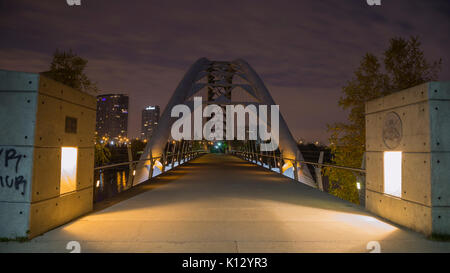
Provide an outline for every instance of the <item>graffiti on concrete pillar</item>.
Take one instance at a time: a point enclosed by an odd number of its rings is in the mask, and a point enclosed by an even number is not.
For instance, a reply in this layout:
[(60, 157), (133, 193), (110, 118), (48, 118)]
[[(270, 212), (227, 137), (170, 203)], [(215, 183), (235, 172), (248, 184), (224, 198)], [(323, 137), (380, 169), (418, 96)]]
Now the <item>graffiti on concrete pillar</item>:
[(21, 176), (20, 164), (23, 158), (26, 158), (26, 155), (19, 152), (14, 148), (0, 148), (0, 189), (7, 188), (11, 188), (17, 191), (19, 194), (24, 195), (25, 193), (27, 181), (22, 174)]

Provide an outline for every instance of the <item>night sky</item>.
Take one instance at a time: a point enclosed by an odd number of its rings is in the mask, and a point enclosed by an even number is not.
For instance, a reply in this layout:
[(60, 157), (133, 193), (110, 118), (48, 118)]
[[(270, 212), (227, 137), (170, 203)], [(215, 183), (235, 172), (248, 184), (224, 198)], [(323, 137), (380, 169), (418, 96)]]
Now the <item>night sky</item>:
[(145, 106), (157, 104), (164, 108), (168, 100), (189, 66), (200, 57), (206, 57), (212, 60), (232, 60), (242, 57), (259, 73), (280, 108), (294, 136), (310, 140), (327, 141), (326, 124), (345, 120), (346, 113), (338, 107), (337, 101), (341, 95), (341, 88), (353, 76), (353, 72), (366, 52), (372, 52), (378, 55), (387, 47), (389, 39), (395, 36), (407, 37), (411, 35), (419, 35), (428, 59), (433, 60), (442, 57), (443, 65), (440, 80), (450, 80), (450, 0), (382, 0), (382, 6), (368, 6), (365, 0), (254, 1), (238, 0), (190, 0), (176, 1), (82, 0), (80, 7), (69, 7), (64, 0), (33, 1), (29, 0), (0, 0), (0, 69), (40, 72), (47, 70), (55, 49), (72, 49), (79, 55), (89, 60), (88, 75), (97, 83), (102, 93), (125, 93), (130, 95), (129, 137), (137, 136), (140, 128), (140, 112)]

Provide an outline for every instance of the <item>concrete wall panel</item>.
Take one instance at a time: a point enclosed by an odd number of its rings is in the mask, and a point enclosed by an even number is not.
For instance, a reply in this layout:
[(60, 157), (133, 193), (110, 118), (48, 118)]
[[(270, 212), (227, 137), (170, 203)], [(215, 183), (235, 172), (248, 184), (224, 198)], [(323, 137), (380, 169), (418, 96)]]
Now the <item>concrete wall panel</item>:
[(30, 199), (32, 187), (32, 177), (33, 155), (33, 147), (9, 146), (0, 146), (0, 202), (30, 202)]
[(402, 199), (426, 205), (431, 207), (431, 186), (430, 182), (431, 176), (430, 162), (431, 158), (429, 153), (403, 153), (402, 158), (403, 163), (402, 166)]
[(39, 84), (39, 75), (35, 73), (20, 72), (14, 71), (0, 70), (0, 91), (9, 91), (32, 92), (37, 92)]
[(428, 94), (428, 98), (431, 100), (449, 100), (450, 96), (450, 82), (448, 81), (446, 82), (430, 82), (428, 86), (428, 90), (429, 90)]
[(37, 94), (30, 92), (9, 92), (1, 91), (0, 108), (0, 115), (1, 119), (0, 126), (0, 145), (33, 145), (34, 139), (34, 133), (36, 118), (36, 112)]
[(69, 193), (55, 198), (31, 204), (30, 231), (30, 237), (34, 237), (48, 230), (61, 225), (92, 210), (93, 203), (92, 200), (92, 189), (86, 189), (81, 191)]
[(95, 111), (88, 108), (77, 105), (63, 101), (61, 111), (61, 120), (62, 126), (65, 126), (65, 120), (66, 116), (78, 119), (77, 120), (77, 134), (70, 133), (66, 133), (63, 129), (61, 136), (62, 142), (62, 146), (85, 147), (93, 147), (94, 145), (95, 119)]
[(442, 153), (433, 152), (431, 155), (432, 183), (432, 197), (433, 203), (437, 206), (445, 206), (450, 207), (450, 152)]
[(18, 203), (0, 202), (0, 237), (9, 238), (27, 237), (29, 229), (29, 213), (30, 203)]
[(431, 233), (431, 214), (431, 208), (426, 206), (411, 202), (407, 202), (399, 198), (397, 198), (380, 193), (368, 190), (366, 193), (366, 206), (368, 210), (384, 218), (417, 231), (427, 234)]
[(95, 111), (96, 109), (96, 101), (95, 97), (83, 92), (81, 92), (70, 87), (55, 81), (45, 76), (41, 76), (40, 80), (39, 89), (39, 93), (54, 97), (63, 100), (79, 105), (89, 108)]
[[(430, 150), (430, 136), (427, 129), (430, 127), (429, 120), (429, 107), (426, 101), (399, 107), (393, 110), (388, 110), (384, 112), (378, 112), (367, 115), (369, 134), (367, 134), (366, 142), (368, 151), (385, 151), (396, 150), (406, 152), (426, 152)], [(391, 149), (385, 145), (382, 135), (383, 134), (384, 120), (386, 115), (391, 112), (395, 113), (402, 119), (402, 138), (398, 147)]]
[(432, 221), (433, 233), (436, 235), (448, 235), (448, 228), (450, 225), (450, 211), (448, 207), (434, 207), (432, 213)]
[(367, 102), (366, 105), (366, 114), (369, 114), (381, 111), (384, 111), (406, 105), (413, 104), (423, 101), (428, 100), (428, 82), (420, 85), (391, 94), (387, 96), (375, 99)]
[(44, 148), (36, 147), (34, 157), (34, 180), (32, 197), (32, 201), (36, 202), (59, 196), (60, 192), (59, 186), (61, 165), (61, 148)]
[(442, 100), (438, 101), (430, 101), (430, 109), (431, 131), (431, 151), (444, 152), (450, 152), (450, 100)]
[(383, 119), (382, 121), (383, 115), (375, 113), (371, 114), (366, 115), (366, 150), (369, 151), (382, 151), (385, 144), (379, 141), (382, 137)]
[(366, 177), (366, 188), (374, 191), (383, 192), (384, 185), (383, 184), (383, 152), (366, 152), (366, 168), (367, 172)]
[(77, 184), (77, 188), (78, 190), (87, 188), (88, 187), (93, 187), (94, 164), (94, 149), (93, 147), (91, 148), (80, 148), (78, 152), (79, 153), (78, 162)]
[(37, 121), (35, 141), (37, 147), (61, 147), (62, 141), (62, 133), (64, 130), (64, 120), (61, 109), (62, 107), (62, 102), (58, 99), (51, 97), (45, 95), (39, 94), (38, 108), (37, 115)]

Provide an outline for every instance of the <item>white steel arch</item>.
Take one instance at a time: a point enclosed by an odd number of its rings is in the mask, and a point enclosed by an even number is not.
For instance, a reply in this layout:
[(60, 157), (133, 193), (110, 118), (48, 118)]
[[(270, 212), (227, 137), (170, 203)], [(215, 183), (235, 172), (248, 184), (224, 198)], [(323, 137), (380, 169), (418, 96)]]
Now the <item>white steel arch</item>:
[[(136, 169), (135, 184), (147, 181), (151, 173), (150, 169), (152, 165), (148, 159), (162, 156), (167, 142), (170, 140), (171, 125), (177, 120), (171, 117), (171, 109), (178, 104), (190, 104), (189, 99), (202, 90), (208, 89), (208, 97), (206, 103), (235, 104), (254, 104), (254, 102), (248, 102), (244, 101), (236, 102), (231, 101), (231, 93), (233, 89), (240, 88), (260, 104), (271, 105), (275, 105), (275, 102), (261, 79), (252, 67), (244, 60), (238, 59), (231, 62), (215, 61), (211, 61), (206, 58), (200, 58), (190, 67), (177, 87), (162, 114), (158, 125), (151, 138), (147, 144)], [(290, 163), (291, 165), (304, 160), (295, 140), (292, 135), (284, 119), (280, 112), (279, 129), (279, 148), (285, 158), (293, 159)], [(299, 168), (298, 177), (298, 181), (313, 187), (317, 187), (306, 165), (302, 164)], [(245, 83), (232, 83), (238, 78)]]

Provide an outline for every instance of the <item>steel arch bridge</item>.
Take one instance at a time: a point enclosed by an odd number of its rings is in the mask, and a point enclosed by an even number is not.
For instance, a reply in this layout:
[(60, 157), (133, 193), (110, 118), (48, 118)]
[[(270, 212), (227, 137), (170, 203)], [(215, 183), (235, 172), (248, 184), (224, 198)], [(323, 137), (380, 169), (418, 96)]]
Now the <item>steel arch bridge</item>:
[[(141, 157), (136, 169), (134, 184), (138, 184), (151, 178), (155, 167), (164, 172), (168, 150), (185, 150), (187, 146), (192, 149), (192, 141), (183, 141), (179, 143), (171, 140), (170, 131), (175, 120), (171, 115), (171, 110), (175, 105), (184, 104), (192, 107), (193, 96), (203, 95), (208, 98), (203, 104), (232, 105), (275, 105), (273, 98), (261, 79), (252, 67), (241, 58), (230, 62), (224, 61), (212, 61), (206, 58), (200, 58), (191, 66), (178, 85), (163, 112), (159, 122)], [(279, 152), (284, 158), (288, 158), (280, 168), (284, 170), (292, 168), (295, 180), (316, 188), (316, 183), (306, 165), (300, 164), (304, 159), (284, 119), (280, 112), (279, 123)], [(233, 147), (241, 150), (250, 149), (254, 152), (258, 149), (254, 142), (248, 145), (248, 141), (244, 141), (240, 147)], [(259, 136), (256, 142), (260, 142)]]

